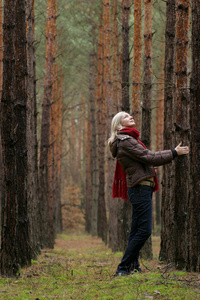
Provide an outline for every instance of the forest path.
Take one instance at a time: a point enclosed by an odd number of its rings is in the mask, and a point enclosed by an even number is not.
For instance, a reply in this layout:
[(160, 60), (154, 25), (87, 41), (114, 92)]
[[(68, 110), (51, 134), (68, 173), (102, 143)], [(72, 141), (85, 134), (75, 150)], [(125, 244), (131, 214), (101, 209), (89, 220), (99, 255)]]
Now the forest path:
[[(159, 263), (157, 259), (150, 261), (141, 261), (141, 267), (144, 272), (121, 277), (114, 277), (113, 275), (122, 256), (122, 252), (113, 253), (99, 238), (84, 234), (72, 235), (61, 234), (57, 237), (54, 249), (44, 249), (39, 257), (37, 261), (33, 261), (30, 267), (22, 269), (18, 278), (0, 278), (0, 300), (21, 300), (25, 299), (36, 300), (48, 299), (52, 300), (56, 299), (91, 300), (110, 300), (123, 299), (127, 300), (156, 299), (200, 299), (200, 274), (196, 273), (178, 272), (171, 266)], [(154, 250), (155, 248), (155, 238), (153, 238)]]

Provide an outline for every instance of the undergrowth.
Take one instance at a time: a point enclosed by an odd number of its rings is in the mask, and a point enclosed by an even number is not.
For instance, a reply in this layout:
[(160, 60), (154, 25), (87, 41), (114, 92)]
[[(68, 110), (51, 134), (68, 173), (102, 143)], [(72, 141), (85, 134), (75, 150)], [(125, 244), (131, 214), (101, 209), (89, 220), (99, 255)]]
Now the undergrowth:
[(200, 299), (200, 275), (196, 273), (179, 272), (174, 269), (172, 265), (160, 264), (156, 259), (152, 261), (142, 261), (141, 266), (144, 273), (136, 273), (132, 275), (121, 277), (113, 277), (117, 265), (121, 259), (122, 253), (117, 253), (113, 254), (110, 249), (103, 244), (100, 239), (85, 235), (79, 236), (74, 236), (60, 235), (54, 250), (45, 249), (37, 261), (33, 261), (31, 267), (21, 270), (19, 278), (0, 278), (0, 299), (10, 299), (14, 300), (31, 299), (39, 300), (44, 299), (81, 299), (99, 299), (106, 300), (125, 299), (129, 300), (138, 299)]

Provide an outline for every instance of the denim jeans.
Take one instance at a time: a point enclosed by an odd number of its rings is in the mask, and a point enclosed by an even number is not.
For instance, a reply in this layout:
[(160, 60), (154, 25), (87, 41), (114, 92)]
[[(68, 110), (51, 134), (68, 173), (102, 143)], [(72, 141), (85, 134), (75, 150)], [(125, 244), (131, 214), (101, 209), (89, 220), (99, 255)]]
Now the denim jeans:
[(117, 272), (121, 272), (128, 273), (132, 270), (139, 268), (139, 252), (145, 243), (146, 240), (150, 237), (152, 230), (152, 196), (153, 188), (148, 186), (142, 185), (138, 185), (133, 188), (128, 188), (128, 198), (132, 205), (132, 221), (131, 230), (129, 238), (128, 245), (121, 262), (118, 266)]

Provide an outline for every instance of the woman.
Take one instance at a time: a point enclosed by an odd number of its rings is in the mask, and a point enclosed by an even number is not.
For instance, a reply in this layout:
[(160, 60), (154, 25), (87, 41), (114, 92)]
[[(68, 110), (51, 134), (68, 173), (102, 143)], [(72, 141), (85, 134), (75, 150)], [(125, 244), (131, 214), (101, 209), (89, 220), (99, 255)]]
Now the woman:
[(181, 147), (182, 142), (174, 150), (169, 150), (159, 151), (154, 153), (147, 149), (143, 143), (138, 139), (139, 135), (138, 130), (134, 128), (135, 122), (132, 116), (125, 112), (119, 112), (113, 117), (111, 125), (111, 136), (108, 141), (109, 147), (113, 157), (117, 158), (113, 187), (113, 197), (116, 197), (126, 199), (128, 193), (128, 198), (132, 205), (133, 210), (131, 230), (127, 248), (121, 262), (118, 266), (116, 274), (119, 276), (128, 275), (132, 272), (141, 272), (138, 259), (140, 250), (151, 234), (152, 228), (152, 192), (158, 190), (158, 182), (154, 167), (169, 163), (178, 155), (189, 154), (189, 147)]

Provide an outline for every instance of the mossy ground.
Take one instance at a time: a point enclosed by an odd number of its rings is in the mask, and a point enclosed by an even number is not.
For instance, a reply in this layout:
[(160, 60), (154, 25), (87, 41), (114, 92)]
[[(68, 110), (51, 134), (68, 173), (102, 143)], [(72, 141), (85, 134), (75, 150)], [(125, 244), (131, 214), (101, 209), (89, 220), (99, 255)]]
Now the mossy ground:
[[(117, 253), (113, 254), (109, 248), (108, 249), (100, 239), (85, 235), (72, 236), (63, 234), (59, 236), (56, 242), (54, 250), (45, 249), (37, 260), (33, 262), (31, 267), (22, 270), (19, 278), (0, 278), (0, 299), (10, 299), (14, 300), (29, 299), (75, 299), (104, 299), (125, 299), (129, 300), (138, 299), (200, 299), (200, 273), (177, 272), (172, 266), (159, 263), (156, 258), (152, 261), (142, 261), (141, 266), (144, 272), (131, 275), (124, 277), (112, 277), (121, 258), (122, 253)], [(153, 253), (158, 253), (158, 240), (153, 238), (155, 248)]]

